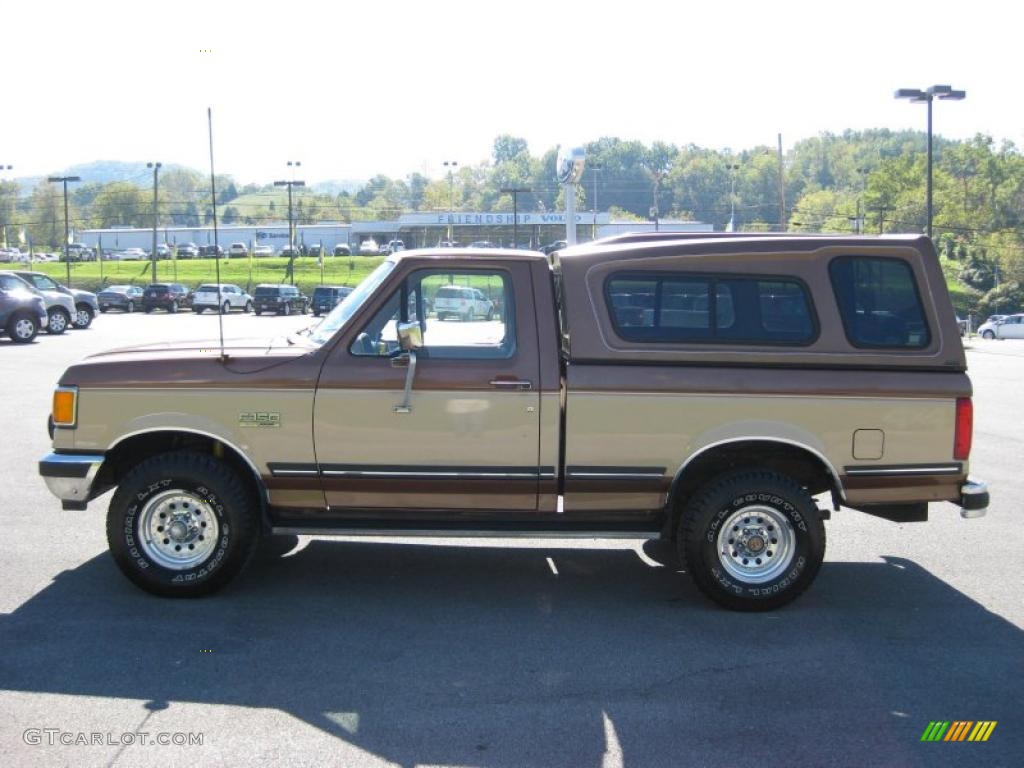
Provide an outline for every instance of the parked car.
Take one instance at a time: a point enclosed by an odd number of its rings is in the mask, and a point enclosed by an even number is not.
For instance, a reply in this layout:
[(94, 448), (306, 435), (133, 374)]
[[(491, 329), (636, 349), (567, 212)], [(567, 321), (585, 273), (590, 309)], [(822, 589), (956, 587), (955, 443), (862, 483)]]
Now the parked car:
[(237, 258), (241, 257), (243, 258), (248, 256), (248, 249), (245, 243), (239, 242), (235, 242), (230, 245), (228, 249), (228, 258)]
[(232, 309), (240, 309), (247, 313), (253, 310), (253, 297), (234, 284), (221, 284), (218, 296), (218, 284), (203, 284), (196, 289), (192, 296), (192, 308), (195, 313), (199, 314), (207, 309), (216, 310), (219, 303), (222, 313), (226, 314)]
[(256, 287), (254, 294), (254, 306), (256, 315), (260, 315), (265, 312), (286, 315), (297, 312), (304, 315), (308, 312), (310, 300), (294, 286), (285, 284), (263, 284)]
[[(110, 553), (126, 578), (151, 594), (183, 598), (212, 593), (240, 574), (266, 533), (355, 535), (466, 534), (505, 539), (514, 535), (660, 537), (679, 554), (679, 567), (707, 597), (732, 610), (769, 611), (787, 604), (811, 587), (826, 557), (826, 524), (832, 515), (863, 513), (899, 523), (880, 530), (880, 551), (891, 551), (893, 538), (927, 522), (934, 503), (951, 502), (965, 519), (983, 517), (990, 503), (980, 455), (972, 461), (972, 386), (942, 268), (930, 237), (701, 236), (641, 246), (623, 243), (568, 249), (554, 262), (538, 253), (510, 251), (495, 259), (436, 249), (391, 257), (370, 274), (338, 311), (292, 344), (236, 344), (214, 357), (204, 342), (162, 350), (158, 366), (149, 346), (97, 355), (65, 370), (54, 398), (52, 452), (39, 462), (39, 473), (64, 509), (79, 510), (102, 496)], [(485, 278), (508, 311), (500, 322), (452, 329), (421, 313), (423, 293), (466, 277)], [(849, 594), (865, 591), (853, 567), (830, 572), (828, 592), (798, 614), (775, 614), (799, 631), (813, 610), (830, 622)], [(943, 510), (925, 535), (953, 554), (966, 534)], [(904, 577), (893, 573), (885, 600), (912, 611), (923, 595), (899, 589)], [(648, 600), (664, 601), (664, 575), (615, 591), (627, 600), (652, 587)], [(656, 295), (656, 311), (639, 319), (623, 310), (635, 293)], [(828, 533), (841, 540), (854, 530), (846, 519)], [(348, 582), (363, 584), (375, 558), (362, 567)], [(442, 569), (449, 552), (440, 547), (428, 556)], [(610, 578), (618, 584), (635, 577), (620, 568)], [(291, 580), (297, 590), (316, 578)]]
[(475, 288), (451, 285), (438, 288), (433, 298), (432, 307), (438, 319), (443, 320), (453, 317), (466, 321), (471, 321), (478, 318), (493, 319), (494, 313), (494, 305), (480, 290)]
[(115, 261), (141, 261), (149, 259), (149, 255), (141, 248), (127, 248), (120, 251), (116, 251), (112, 252), (107, 256), (108, 260)]
[(470, 243), (469, 247), (472, 248), (489, 248), (487, 249), (499, 248), (500, 246), (490, 241), (483, 240), (485, 241), (475, 241)]
[(313, 244), (305, 246), (305, 255), (310, 257), (319, 258), (324, 255), (324, 249), (318, 244)]
[(258, 258), (269, 257), (274, 255), (273, 247), (269, 245), (256, 245), (253, 250), (253, 256)]
[(567, 247), (567, 242), (563, 240), (557, 240), (559, 241), (554, 241), (546, 245), (542, 246), (538, 249), (542, 254), (548, 255), (553, 252)]
[(998, 339), (1024, 339), (1024, 314), (1015, 314), (1006, 316), (996, 327), (995, 336)]
[(318, 316), (329, 312), (348, 295), (353, 291), (352, 287), (322, 285), (315, 287), (312, 298), (312, 311), (314, 316)]
[(112, 285), (101, 290), (97, 296), (100, 312), (105, 313), (110, 310), (117, 309), (129, 313), (134, 312), (136, 308), (141, 306), (144, 292), (140, 287), (132, 285)]
[(178, 283), (155, 283), (148, 286), (143, 293), (142, 306), (145, 312), (149, 313), (156, 309), (164, 309), (170, 313), (175, 313), (181, 308), (188, 308), (191, 304), (191, 292), (185, 285)]
[(35, 339), (40, 328), (46, 328), (49, 320), (44, 300), (20, 278), (10, 272), (0, 272), (0, 334), (6, 334), (14, 343), (29, 343)]
[(443, 240), (438, 242), (438, 247), (443, 248), (457, 248), (462, 246), (458, 242), (449, 240)]
[(9, 247), (7, 248), (0, 248), (0, 262), (7, 263), (16, 263), (20, 261), (21, 257), (20, 249), (16, 247)]
[(393, 239), (388, 242), (387, 247), (388, 255), (406, 250), (406, 248), (403, 240), (398, 239)]
[(70, 297), (73, 302), (72, 327), (79, 329), (85, 329), (90, 326), (99, 309), (97, 297), (95, 293), (77, 289), (70, 289), (41, 272), (17, 271), (16, 274), (28, 282), (39, 291), (55, 291)]
[(982, 338), (989, 339), (995, 339), (997, 327), (1006, 319), (1007, 315), (999, 314), (995, 314), (988, 317), (986, 321), (977, 328), (977, 332)]
[(364, 240), (360, 243), (359, 250), (360, 255), (378, 255), (380, 252), (380, 246), (374, 238), (371, 237)]
[(163, 260), (170, 259), (172, 255), (172, 251), (170, 247), (166, 244), (158, 244), (156, 251), (157, 259)]
[(177, 246), (177, 259), (193, 259), (199, 257), (199, 249), (196, 244), (189, 242)]
[(35, 286), (34, 281), (27, 279), (24, 275), (36, 274), (31, 272), (21, 273), (11, 271), (6, 273), (14, 276), (23, 281), (28, 289), (35, 292), (43, 298), (48, 317), (46, 329), (49, 334), (56, 335), (63, 334), (72, 324), (76, 311), (74, 299), (68, 294), (61, 291), (55, 282), (48, 278), (42, 283), (48, 287), (40, 288)]
[(96, 257), (95, 252), (91, 247), (81, 243), (72, 243), (68, 245), (68, 254), (72, 261), (94, 261)]
[(297, 246), (285, 245), (280, 248), (279, 255), (283, 257), (297, 257), (301, 255), (301, 249)]
[(351, 250), (349, 246), (345, 244), (335, 244), (333, 251), (334, 256), (338, 257), (343, 256), (351, 256)]
[(200, 257), (215, 258), (222, 258), (225, 253), (223, 247), (216, 245), (208, 245), (200, 247), (199, 251)]

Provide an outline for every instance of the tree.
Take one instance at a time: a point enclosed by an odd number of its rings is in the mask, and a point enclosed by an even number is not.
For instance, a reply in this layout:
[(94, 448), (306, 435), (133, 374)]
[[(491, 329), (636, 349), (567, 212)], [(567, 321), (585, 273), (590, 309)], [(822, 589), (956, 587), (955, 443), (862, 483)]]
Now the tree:
[[(30, 221), (27, 228), (32, 244), (36, 247), (57, 248), (62, 247), (64, 226), (63, 197), (62, 189), (57, 185), (42, 181), (33, 190), (30, 208)], [(72, 213), (69, 206), (69, 216), (73, 220), (78, 216)]]
[(528, 144), (526, 140), (506, 134), (497, 137), (494, 141), (492, 154), (495, 166), (504, 163), (513, 162), (524, 156), (528, 157)]
[(104, 228), (115, 226), (127, 226), (138, 227), (152, 225), (152, 202), (138, 186), (127, 182), (115, 182), (105, 185), (96, 196), (92, 205), (93, 218), (97, 226)]

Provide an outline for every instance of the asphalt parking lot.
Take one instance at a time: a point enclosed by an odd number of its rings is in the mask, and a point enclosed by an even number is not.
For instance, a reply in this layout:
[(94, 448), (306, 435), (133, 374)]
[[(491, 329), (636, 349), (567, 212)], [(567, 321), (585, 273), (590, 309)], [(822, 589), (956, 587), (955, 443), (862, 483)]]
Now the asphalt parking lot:
[[(842, 509), (827, 525), (830, 552), (814, 587), (794, 604), (776, 613), (748, 615), (725, 612), (706, 601), (657, 547), (636, 542), (477, 542), (459, 546), (450, 541), (383, 543), (304, 538), (291, 553), (266, 552), (243, 577), (215, 597), (192, 601), (164, 601), (141, 593), (119, 574), (106, 551), (103, 502), (83, 512), (63, 512), (36, 474), (36, 462), (50, 447), (44, 427), (52, 388), (65, 366), (90, 352), (137, 343), (217, 336), (215, 315), (104, 315), (90, 328), (20, 346), (0, 339), (3, 429), (0, 441), (0, 569), (0, 765), (237, 765), (564, 766), (819, 765), (1020, 766), (1024, 745), (1020, 682), (1024, 667), (1024, 534), (1019, 501), (1024, 495), (1024, 398), (1024, 342), (973, 341), (967, 355), (976, 392), (973, 473), (989, 482), (994, 500), (986, 518), (964, 522), (952, 505), (935, 505), (928, 524), (898, 525)], [(998, 720), (987, 743), (920, 743), (921, 734), (932, 720)], [(225, 336), (278, 335), (301, 327), (313, 318), (226, 317)], [(121, 744), (122, 734), (202, 734), (203, 745)], [(101, 744), (77, 744), (80, 734), (103, 734)]]

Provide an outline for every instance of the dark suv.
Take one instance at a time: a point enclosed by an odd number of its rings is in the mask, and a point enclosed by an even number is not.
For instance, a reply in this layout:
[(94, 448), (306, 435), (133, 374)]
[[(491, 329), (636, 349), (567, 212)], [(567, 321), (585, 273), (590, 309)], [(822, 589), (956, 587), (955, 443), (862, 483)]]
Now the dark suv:
[(156, 309), (164, 309), (171, 313), (177, 312), (179, 308), (188, 308), (191, 303), (191, 292), (185, 285), (176, 283), (150, 284), (144, 291), (142, 303), (144, 311), (148, 313)]
[(328, 313), (343, 299), (351, 293), (353, 289), (350, 287), (334, 286), (322, 286), (315, 287), (312, 299), (312, 307), (313, 315), (317, 316)]
[(40, 328), (45, 328), (48, 320), (47, 312), (44, 300), (22, 279), (10, 273), (0, 273), (0, 333), (6, 333), (15, 343), (29, 343), (35, 338)]
[(308, 313), (310, 299), (293, 286), (284, 284), (266, 284), (257, 286), (254, 295), (255, 314), (259, 315), (265, 312), (272, 312), (278, 314), (289, 315), (296, 311), (302, 314)]

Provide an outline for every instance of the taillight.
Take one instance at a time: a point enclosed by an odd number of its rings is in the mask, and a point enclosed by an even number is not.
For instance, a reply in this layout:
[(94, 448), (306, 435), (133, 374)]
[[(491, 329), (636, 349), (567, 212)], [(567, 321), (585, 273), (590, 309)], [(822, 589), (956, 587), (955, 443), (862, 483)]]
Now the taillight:
[(971, 398), (957, 398), (956, 403), (955, 428), (953, 456), (954, 460), (966, 461), (969, 457), (972, 445), (973, 421), (973, 407)]

